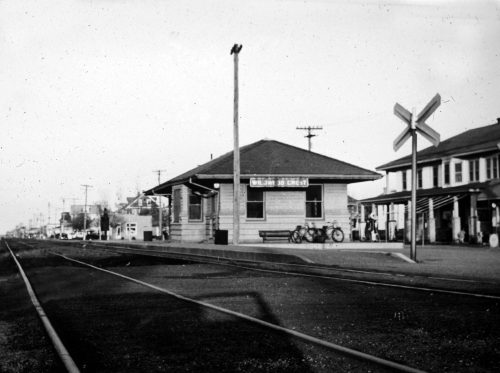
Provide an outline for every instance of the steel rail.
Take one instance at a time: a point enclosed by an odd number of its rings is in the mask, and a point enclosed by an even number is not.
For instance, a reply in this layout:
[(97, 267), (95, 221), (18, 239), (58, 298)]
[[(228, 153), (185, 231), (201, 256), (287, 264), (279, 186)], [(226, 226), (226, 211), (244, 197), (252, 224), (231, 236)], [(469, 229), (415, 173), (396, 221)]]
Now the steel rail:
[[(166, 258), (171, 257), (179, 259), (183, 257), (188, 260), (206, 263), (208, 259), (217, 259), (217, 264), (231, 266), (248, 270), (283, 274), (306, 277), (326, 279), (377, 286), (397, 288), (409, 290), (438, 293), (473, 297), (500, 300), (500, 295), (495, 295), (462, 291), (421, 286), (407, 285), (378, 281), (352, 279), (340, 277), (316, 274), (308, 274), (300, 272), (257, 268), (234, 263), (237, 262), (242, 262), (262, 264), (268, 264), (269, 262), (243, 260), (241, 259), (236, 260), (228, 258), (214, 257), (194, 254), (190, 254), (167, 252), (161, 252), (153, 250), (134, 248), (125, 248), (114, 246), (115, 250), (110, 250), (107, 245), (101, 245), (91, 244), (95, 247), (100, 248), (114, 252), (144, 255), (139, 253), (154, 253), (154, 256)], [(402, 277), (412, 277), (405, 274), (346, 269), (339, 269), (327, 267), (304, 265), (284, 263), (275, 263), (278, 264), (309, 269), (316, 269), (332, 271), (389, 276)], [(412, 276), (422, 278), (462, 282), (483, 283), (472, 280), (434, 277)], [(220, 263), (221, 259), (233, 262), (231, 263)]]
[(257, 271), (275, 273), (306, 277), (326, 279), (336, 280), (354, 283), (366, 284), (368, 285), (390, 287), (403, 289), (447, 294), (455, 295), (468, 296), (491, 299), (500, 300), (500, 296), (477, 293), (463, 292), (443, 289), (397, 284), (365, 280), (360, 280), (336, 277), (319, 275), (314, 275), (295, 272), (280, 271), (276, 270), (255, 268), (240, 266), (241, 265), (227, 264), (237, 267)]
[[(204, 259), (217, 259), (217, 261), (224, 260), (235, 262), (243, 262), (263, 264), (268, 263), (274, 263), (301, 268), (312, 269), (318, 269), (338, 272), (342, 272), (377, 275), (392, 277), (406, 277), (441, 280), (453, 282), (459, 282), (483, 284), (490, 284), (497, 285), (497, 282), (487, 281), (481, 281), (461, 278), (434, 276), (427, 276), (416, 274), (415, 275), (395, 272), (389, 272), (373, 271), (349, 268), (337, 268), (329, 266), (289, 263), (271, 262), (240, 259), (234, 259), (225, 257), (206, 255), (166, 251), (160, 251), (156, 250), (126, 247), (111, 245), (106, 245), (97, 243), (93, 243), (90, 245), (114, 252), (127, 253), (133, 253), (138, 252), (137, 254), (141, 253), (154, 254), (153, 256), (169, 258), (168, 257), (186, 258), (186, 260), (201, 261)], [(110, 248), (114, 248), (116, 250), (108, 249)]]
[(85, 262), (57, 253), (49, 252), (66, 260), (72, 262), (112, 275), (155, 290), (183, 301), (207, 308), (242, 319), (261, 326), (278, 331), (315, 344), (347, 355), (401, 372), (416, 373), (424, 373), (424, 371), (375, 356), (343, 346), (326, 341), (309, 335), (274, 324), (237, 312), (208, 303), (189, 298), (166, 289), (137, 279), (120, 273), (101, 268)]
[(43, 308), (40, 303), (28, 278), (20, 263), (6, 241), (4, 242), (18, 268), (20, 274), (24, 282), (31, 301), (36, 310), (55, 349), (59, 357), (66, 369), (69, 373), (79, 373), (80, 371), (55, 330)]

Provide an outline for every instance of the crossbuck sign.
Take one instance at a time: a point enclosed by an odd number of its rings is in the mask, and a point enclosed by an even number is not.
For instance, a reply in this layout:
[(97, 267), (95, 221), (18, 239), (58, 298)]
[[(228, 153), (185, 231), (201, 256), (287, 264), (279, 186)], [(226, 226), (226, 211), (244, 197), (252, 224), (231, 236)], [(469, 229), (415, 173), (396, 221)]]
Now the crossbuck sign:
[(416, 130), (419, 133), (429, 140), (434, 146), (438, 146), (440, 141), (440, 135), (425, 123), (425, 122), (441, 104), (441, 98), (438, 93), (427, 105), (413, 122), (413, 114), (398, 103), (395, 104), (394, 109), (394, 114), (404, 121), (407, 125), (407, 128), (394, 140), (394, 150), (396, 151), (412, 136), (412, 129)]
[(395, 139), (393, 147), (396, 152), (411, 136), (412, 140), (412, 178), (411, 201), (411, 259), (416, 261), (416, 215), (417, 163), (416, 157), (417, 149), (417, 138), (416, 133), (419, 133), (431, 142), (434, 146), (438, 146), (440, 141), (440, 135), (425, 123), (425, 122), (441, 104), (441, 98), (438, 93), (433, 98), (419, 114), (415, 120), (414, 115), (397, 102), (394, 107), (394, 114), (405, 122), (407, 126), (403, 132)]

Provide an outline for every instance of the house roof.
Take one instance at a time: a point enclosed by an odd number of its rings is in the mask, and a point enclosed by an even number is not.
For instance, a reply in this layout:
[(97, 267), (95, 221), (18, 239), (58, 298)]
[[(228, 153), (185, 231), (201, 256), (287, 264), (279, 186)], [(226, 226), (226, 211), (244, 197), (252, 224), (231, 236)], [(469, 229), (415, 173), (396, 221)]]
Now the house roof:
[[(497, 144), (500, 142), (500, 122), (494, 124), (469, 130), (448, 139), (440, 143), (437, 147), (431, 146), (422, 150), (417, 153), (417, 157), (418, 163), (425, 163), (440, 160), (440, 159), (453, 156), (458, 157), (498, 150)], [(411, 165), (411, 154), (406, 156), (382, 165), (376, 168), (378, 170), (387, 170), (406, 167)]]
[[(339, 160), (273, 140), (261, 140), (240, 148), (240, 174), (242, 179), (263, 176), (300, 176), (324, 180), (340, 181), (348, 183), (373, 180), (381, 178), (380, 174)], [(145, 192), (147, 194), (162, 193), (167, 187), (188, 182), (193, 179), (200, 183), (204, 180), (217, 181), (233, 180), (233, 152), (231, 151), (217, 158), (190, 170), (160, 185)]]
[[(149, 196), (145, 196), (144, 194), (140, 193), (135, 197), (126, 197), (127, 201), (127, 203), (123, 203), (118, 209), (118, 211), (122, 211), (131, 208), (147, 208), (156, 207), (157, 205), (156, 201), (151, 197)], [(144, 200), (142, 201), (151, 200), (151, 204), (150, 206), (142, 205), (144, 204), (139, 204), (138, 200)]]

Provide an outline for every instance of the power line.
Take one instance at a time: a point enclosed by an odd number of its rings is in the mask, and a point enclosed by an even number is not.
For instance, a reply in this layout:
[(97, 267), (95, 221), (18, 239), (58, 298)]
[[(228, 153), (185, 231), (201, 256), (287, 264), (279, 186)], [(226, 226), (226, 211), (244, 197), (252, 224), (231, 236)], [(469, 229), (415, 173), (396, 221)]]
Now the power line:
[(311, 142), (311, 138), (317, 136), (316, 134), (312, 134), (312, 131), (315, 130), (321, 130), (324, 128), (321, 126), (309, 126), (305, 127), (296, 127), (297, 130), (306, 130), (308, 131), (308, 135), (303, 136), (308, 138), (308, 150), (311, 151), (311, 146), (312, 148)]

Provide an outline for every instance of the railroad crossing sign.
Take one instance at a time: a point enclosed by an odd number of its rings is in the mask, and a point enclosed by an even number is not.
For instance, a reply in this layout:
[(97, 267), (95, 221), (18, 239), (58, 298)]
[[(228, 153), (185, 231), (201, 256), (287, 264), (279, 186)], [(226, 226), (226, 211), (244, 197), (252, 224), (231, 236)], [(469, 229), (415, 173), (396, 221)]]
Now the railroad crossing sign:
[(425, 123), (425, 122), (441, 104), (441, 96), (437, 93), (434, 97), (426, 106), (415, 119), (413, 114), (396, 102), (394, 108), (394, 114), (405, 122), (407, 126), (403, 132), (396, 138), (392, 146), (396, 152), (411, 136), (412, 140), (412, 177), (411, 200), (411, 249), (410, 256), (413, 261), (416, 261), (416, 210), (417, 170), (417, 159), (416, 155), (417, 151), (417, 132), (430, 141), (434, 146), (438, 146), (440, 141), (440, 135)]
[(393, 145), (395, 152), (412, 136), (412, 129), (419, 133), (431, 142), (434, 146), (438, 146), (440, 139), (440, 135), (425, 123), (425, 122), (441, 104), (441, 98), (438, 93), (434, 97), (420, 113), (414, 122), (413, 114), (399, 104), (397, 102), (394, 107), (394, 114), (404, 121), (408, 125), (405, 129), (395, 140)]

